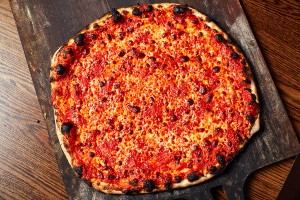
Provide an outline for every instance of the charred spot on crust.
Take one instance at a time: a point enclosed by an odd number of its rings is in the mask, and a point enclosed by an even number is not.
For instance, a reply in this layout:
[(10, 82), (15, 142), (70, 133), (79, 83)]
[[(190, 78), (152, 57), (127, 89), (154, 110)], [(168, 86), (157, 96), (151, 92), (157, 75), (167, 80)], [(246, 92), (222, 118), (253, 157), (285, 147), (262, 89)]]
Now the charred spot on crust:
[(219, 173), (219, 168), (216, 167), (216, 166), (212, 166), (209, 168), (209, 172), (212, 174), (216, 174)]
[(216, 34), (215, 36), (215, 40), (218, 42), (224, 42), (222, 43), (226, 42), (226, 41), (222, 34)]
[(84, 34), (79, 34), (75, 37), (74, 41), (77, 46), (83, 46), (84, 44)]
[(224, 166), (226, 161), (224, 156), (220, 154), (217, 154), (216, 157), (217, 162), (223, 166)]
[(111, 12), (112, 16), (113, 16), (113, 20), (115, 23), (121, 21), (122, 17), (122, 15), (120, 14), (116, 8), (113, 8)]
[(242, 59), (241, 64), (246, 65), (247, 63), (245, 59)]
[(66, 122), (62, 124), (61, 129), (62, 134), (65, 134), (70, 132), (73, 126), (73, 124), (69, 122)]
[(145, 12), (151, 12), (153, 10), (153, 6), (151, 5), (147, 5), (146, 10), (145, 8)]
[(80, 164), (80, 166), (77, 166), (73, 167), (74, 172), (75, 172), (80, 179), (82, 176), (83, 168)]
[(182, 177), (180, 176), (175, 176), (175, 178), (174, 178), (176, 183), (180, 183), (182, 181)]
[[(206, 15), (206, 19), (204, 19), (208, 22), (214, 21), (211, 19), (213, 18), (211, 18), (207, 16)], [(214, 30), (215, 30), (215, 29), (214, 28)]]
[(187, 11), (187, 6), (180, 5), (176, 5), (173, 10), (173, 13), (176, 15), (184, 13)]
[(65, 72), (67, 68), (62, 65), (63, 64), (58, 64), (56, 67), (56, 73), (59, 75), (63, 75)]
[(142, 12), (136, 7), (132, 10), (132, 14), (136, 16), (138, 16), (142, 15)]
[(149, 192), (153, 191), (154, 187), (155, 189), (155, 184), (153, 180), (146, 180), (145, 182), (144, 180), (143, 187), (147, 192)]
[(63, 52), (65, 54), (74, 55), (74, 51), (70, 48), (68, 49), (64, 49)]
[(93, 26), (94, 29), (99, 27), (98, 23), (94, 23)]
[(129, 184), (133, 186), (137, 186), (139, 181), (137, 180), (139, 179), (134, 178), (136, 179), (134, 179), (130, 181), (129, 180)]
[(171, 185), (172, 187), (172, 181), (169, 179), (167, 179), (164, 184), (164, 185), (166, 189), (167, 190), (171, 190), (172, 189)]
[(251, 115), (247, 115), (246, 118), (252, 125), (255, 121), (255, 118)]
[(233, 54), (232, 52), (230, 56), (232, 57), (230, 58), (237, 59), (239, 58), (239, 54), (235, 52), (233, 52)]
[(188, 173), (187, 178), (189, 182), (193, 182), (199, 179), (199, 177), (197, 173), (198, 172), (193, 172), (189, 174)]
[(251, 80), (248, 78), (246, 78), (246, 79), (241, 82), (248, 84), (251, 84)]
[(255, 94), (251, 94), (251, 98), (253, 102), (254, 101), (255, 102), (257, 97), (256, 96)]

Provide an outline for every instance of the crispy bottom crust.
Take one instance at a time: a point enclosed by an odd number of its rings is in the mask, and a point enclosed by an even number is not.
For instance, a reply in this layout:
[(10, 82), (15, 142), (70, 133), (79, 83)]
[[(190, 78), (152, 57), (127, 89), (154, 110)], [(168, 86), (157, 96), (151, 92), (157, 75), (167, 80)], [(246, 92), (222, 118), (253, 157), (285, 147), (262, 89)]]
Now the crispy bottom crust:
[[(197, 180), (192, 182), (188, 181), (188, 179), (184, 179), (179, 183), (174, 183), (171, 188), (183, 188), (198, 184), (210, 179), (217, 174), (205, 174)], [(57, 122), (56, 115), (55, 118), (56, 131), (59, 142), (62, 149), (71, 167), (72, 165), (72, 159), (70, 154), (67, 150), (64, 144), (63, 138), (63, 134), (59, 128), (61, 126)], [(116, 190), (109, 190), (103, 189), (110, 185), (102, 182), (98, 185), (95, 181), (91, 180), (92, 186), (96, 189), (105, 193), (112, 194), (123, 194), (122, 191)], [(78, 33), (84, 33), (89, 30), (91, 30), (94, 23), (98, 23), (99, 25), (104, 24), (104, 22), (110, 19), (111, 14), (105, 14), (104, 16), (94, 21), (88, 26), (83, 30)], [(259, 113), (250, 132), (250, 136), (248, 140), (260, 129), (260, 118)], [(229, 39), (228, 35), (213, 22), (205, 22), (210, 28), (215, 29), (220, 33), (222, 33), (223, 37), (227, 40)], [(167, 7), (175, 5), (179, 5), (181, 4), (169, 3), (162, 3), (158, 4), (152, 4), (153, 8), (163, 7), (167, 8)], [(203, 14), (195, 9), (189, 7), (190, 10), (192, 10), (193, 14), (199, 18), (205, 20), (207, 16)], [(251, 90), (253, 94), (257, 97), (256, 101), (258, 104), (258, 96), (256, 87), (253, 79), (251, 76)], [(51, 62), (51, 66), (57, 65), (56, 59), (57, 55), (60, 51), (63, 46), (61, 46), (54, 54)], [(126, 11), (131, 12), (135, 6), (124, 8), (119, 8), (118, 10), (119, 12)], [(238, 51), (237, 47), (232, 44), (227, 44), (230, 46), (242, 57), (244, 57), (244, 55)], [(244, 147), (247, 142), (247, 139), (244, 143), (239, 146), (239, 151)], [(73, 38), (68, 41), (67, 45), (72, 44), (74, 40)], [(153, 192), (163, 191), (159, 188), (152, 191)], [(51, 83), (51, 88), (53, 87), (55, 83)], [(142, 191), (139, 193), (146, 193), (148, 192)], [(245, 65), (249, 67), (248, 63)], [(55, 109), (54, 110), (56, 113)]]

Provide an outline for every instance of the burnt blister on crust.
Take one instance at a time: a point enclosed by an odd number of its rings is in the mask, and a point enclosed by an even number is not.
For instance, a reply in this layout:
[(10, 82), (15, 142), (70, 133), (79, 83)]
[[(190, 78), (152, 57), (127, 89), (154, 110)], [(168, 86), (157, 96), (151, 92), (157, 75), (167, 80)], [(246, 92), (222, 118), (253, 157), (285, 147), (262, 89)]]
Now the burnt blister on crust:
[(173, 13), (176, 15), (184, 13), (188, 10), (187, 6), (181, 5), (176, 5), (173, 10)]
[(199, 177), (197, 173), (198, 172), (193, 172), (189, 174), (188, 173), (187, 178), (189, 182), (193, 182), (199, 179)]
[(166, 189), (167, 190), (171, 190), (172, 188), (172, 181), (169, 179), (167, 179), (164, 184), (164, 186)]
[(147, 5), (146, 10), (145, 8), (145, 12), (151, 12), (153, 10), (153, 6), (151, 5)]
[(84, 34), (78, 34), (74, 39), (75, 44), (78, 46), (83, 46), (84, 44)]
[(113, 17), (113, 21), (116, 23), (121, 21), (122, 17), (122, 16), (118, 11), (116, 8), (113, 8), (111, 12), (111, 13)]
[(142, 15), (142, 12), (138, 9), (140, 8), (135, 7), (132, 11), (132, 14), (136, 16), (138, 16)]
[(251, 115), (247, 115), (246, 117), (246, 121), (247, 119), (252, 125), (255, 121), (255, 118)]
[(226, 40), (223, 36), (222, 34), (216, 34), (215, 36), (215, 40), (218, 42), (224, 42), (222, 43), (226, 42)]
[(220, 168), (219, 168), (215, 166), (211, 166), (209, 169), (209, 172), (212, 174), (218, 174), (220, 172)]
[(226, 164), (226, 160), (224, 156), (220, 154), (217, 154), (216, 157), (217, 162), (221, 165), (224, 166)]
[(230, 56), (232, 57), (230, 58), (237, 59), (240, 57), (238, 53), (234, 52), (233, 53), (232, 52)]
[(66, 71), (67, 68), (62, 65), (63, 64), (58, 64), (56, 67), (56, 73), (59, 75), (63, 75)]
[(182, 176), (175, 176), (175, 178), (174, 178), (176, 183), (180, 183), (182, 180)]
[(143, 187), (147, 192), (152, 192), (154, 190), (155, 186), (155, 184), (153, 180), (146, 180), (145, 182), (144, 180)]
[(62, 124), (61, 129), (62, 134), (65, 134), (70, 132), (73, 126), (73, 124), (69, 122), (66, 122)]

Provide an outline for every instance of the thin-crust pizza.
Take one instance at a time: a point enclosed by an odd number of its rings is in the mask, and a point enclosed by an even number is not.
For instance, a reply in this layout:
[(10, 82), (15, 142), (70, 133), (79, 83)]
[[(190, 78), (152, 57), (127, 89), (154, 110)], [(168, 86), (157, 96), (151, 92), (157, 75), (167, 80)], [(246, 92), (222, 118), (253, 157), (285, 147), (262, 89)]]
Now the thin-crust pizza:
[(99, 191), (112, 194), (147, 193), (186, 187), (203, 182), (220, 173), (259, 128), (259, 109), (258, 96), (250, 68), (244, 56), (219, 27), (200, 12), (185, 5), (171, 3), (145, 4), (125, 8), (115, 9), (93, 22), (57, 50), (52, 59), (50, 74), (52, 97), (58, 138), (69, 163), (79, 177), (88, 181)]

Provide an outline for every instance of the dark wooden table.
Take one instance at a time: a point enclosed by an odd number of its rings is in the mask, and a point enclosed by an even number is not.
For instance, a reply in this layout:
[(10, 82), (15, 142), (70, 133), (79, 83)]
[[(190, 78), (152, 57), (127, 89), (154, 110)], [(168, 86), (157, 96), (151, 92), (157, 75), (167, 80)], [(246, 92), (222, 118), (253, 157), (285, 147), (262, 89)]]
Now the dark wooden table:
[[(68, 199), (67, 194), (64, 188), (60, 173), (49, 139), (47, 131), (32, 82), (8, 0), (0, 0), (0, 120), (0, 199)], [(296, 133), (300, 136), (300, 49), (300, 2), (296, 0), (287, 0), (283, 1), (277, 0), (242, 0), (241, 2), (248, 18), (250, 24), (264, 56), (268, 66)], [(245, 186), (245, 192), (249, 199), (275, 199), (279, 192), (292, 166), (294, 158), (290, 158), (259, 170), (250, 176)], [(225, 196), (218, 190), (214, 193), (221, 199)]]

